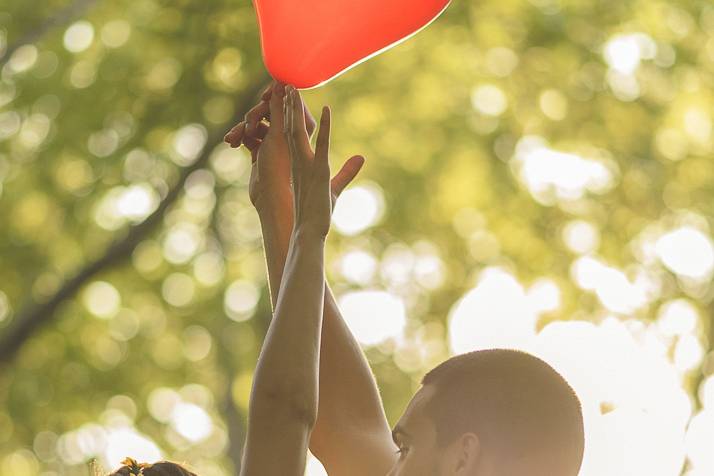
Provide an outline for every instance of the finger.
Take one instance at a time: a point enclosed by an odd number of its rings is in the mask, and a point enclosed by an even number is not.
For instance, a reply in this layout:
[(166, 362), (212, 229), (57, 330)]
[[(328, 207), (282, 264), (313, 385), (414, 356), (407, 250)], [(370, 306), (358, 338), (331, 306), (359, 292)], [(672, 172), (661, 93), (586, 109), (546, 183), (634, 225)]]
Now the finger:
[(259, 139), (264, 139), (270, 129), (270, 126), (264, 122), (260, 121), (257, 125), (257, 127), (254, 132), (253, 136)]
[(257, 154), (253, 153), (251, 155), (252, 160), (251, 161), (251, 175), (249, 180), (254, 181), (259, 181), (259, 172), (260, 168), (258, 167), (257, 158)]
[(260, 122), (257, 127), (255, 133), (249, 135), (247, 134), (243, 136), (243, 144), (251, 151), (259, 147), (266, 135), (269, 129), (268, 125), (262, 122)]
[(283, 132), (286, 136), (287, 137), (288, 132), (287, 123), (288, 125), (287, 116), (287, 109), (288, 101), (287, 92), (283, 100), (283, 126), (282, 130)]
[(260, 145), (263, 141), (262, 140), (252, 136), (248, 137), (244, 137), (243, 140), (243, 144), (247, 147), (249, 151), (253, 152), (257, 152)]
[(258, 164), (257, 163), (258, 157), (259, 143), (252, 149), (250, 149), (251, 155), (251, 163), (254, 165)]
[(285, 88), (284, 84), (277, 82), (275, 83), (269, 102), (270, 115), (271, 121), (271, 127), (275, 126), (277, 131), (279, 132), (283, 130), (284, 120), (284, 114), (283, 110), (284, 106)]
[(296, 149), (292, 133), (293, 117), (292, 113), (293, 109), (292, 105), (293, 97), (288, 88), (286, 88), (284, 106), (285, 113), (284, 122), (284, 132), (289, 151), (291, 166), (291, 175), (293, 186), (293, 193), (297, 204), (299, 200), (300, 184), (299, 176), (300, 164), (300, 160), (298, 152)]
[(292, 88), (288, 107), (290, 139), (295, 161), (295, 165), (301, 169), (305, 167), (306, 155), (300, 145), (298, 140), (299, 134), (298, 129), (299, 125), (298, 116), (296, 112), (297, 107), (297, 94), (296, 89)]
[(246, 133), (251, 133), (253, 128), (263, 119), (269, 119), (269, 106), (267, 102), (262, 101), (245, 114), (246, 129)]
[(223, 140), (228, 143), (229, 143), (232, 148), (236, 148), (243, 144), (251, 150), (255, 147), (255, 140), (258, 139), (262, 141), (265, 137), (269, 129), (268, 125), (262, 122), (258, 123), (257, 129), (251, 134), (245, 134), (245, 123), (241, 122), (227, 133)]
[(244, 134), (245, 126), (245, 122), (241, 121), (238, 125), (234, 126), (224, 137), (224, 141), (230, 144), (233, 149), (240, 146)]
[(224, 140), (229, 143), (229, 139), (235, 136), (236, 132), (243, 126), (244, 126), (244, 121), (242, 121), (232, 127), (224, 136)]
[(348, 184), (352, 182), (361, 169), (365, 161), (364, 157), (357, 155), (347, 160), (340, 170), (331, 181), (331, 188), (333, 193), (337, 196), (339, 196)]
[(256, 139), (263, 140), (270, 128), (270, 126), (262, 121), (257, 123), (253, 130), (249, 132), (245, 132), (242, 139), (244, 144), (248, 145), (249, 141)]
[(329, 173), (329, 163), (328, 158), (330, 141), (331, 119), (331, 111), (326, 105), (322, 110), (320, 123), (320, 127), (317, 138), (315, 152), (315, 163), (317, 167), (324, 172), (326, 168)]
[(299, 91), (294, 88), (291, 88), (291, 105), (292, 103), (291, 112), (291, 130), (292, 128), (291, 134), (298, 152), (300, 152), (303, 160), (309, 159), (312, 153), (306, 128), (303, 104)]
[(287, 88), (284, 103), (284, 126), (283, 128), (290, 155), (291, 163), (294, 167), (297, 160), (296, 152), (294, 146), (292, 130), (292, 95)]
[(261, 96), (261, 100), (265, 101), (269, 101), (272, 94), (275, 81), (271, 81), (266, 87), (264, 91)]

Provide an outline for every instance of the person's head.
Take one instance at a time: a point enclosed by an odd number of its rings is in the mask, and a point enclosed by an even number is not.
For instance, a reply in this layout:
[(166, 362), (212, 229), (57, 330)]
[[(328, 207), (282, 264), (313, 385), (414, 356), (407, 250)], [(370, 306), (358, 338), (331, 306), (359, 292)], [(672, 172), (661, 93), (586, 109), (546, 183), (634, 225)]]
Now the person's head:
[(162, 461), (151, 464), (144, 463), (140, 464), (131, 458), (127, 458), (121, 463), (124, 465), (107, 476), (198, 476), (179, 464), (167, 461)]
[(584, 447), (583, 423), (580, 402), (568, 383), (550, 366), (536, 357), (517, 350), (493, 349), (458, 355), (442, 363), (425, 375), (422, 384), (394, 429), (395, 442), (403, 451), (388, 476), (577, 476), (581, 464)]

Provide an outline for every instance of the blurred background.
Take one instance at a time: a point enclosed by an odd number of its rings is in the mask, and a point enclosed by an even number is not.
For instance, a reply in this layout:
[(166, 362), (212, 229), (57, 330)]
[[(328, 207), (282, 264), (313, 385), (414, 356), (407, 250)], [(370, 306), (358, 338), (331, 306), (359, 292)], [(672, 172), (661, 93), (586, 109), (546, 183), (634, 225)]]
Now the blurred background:
[[(380, 385), (390, 423), (397, 420), (426, 370), (453, 354), (490, 347), (517, 347), (543, 357), (566, 377), (582, 400), (588, 437), (582, 476), (711, 476), (714, 472), (714, 363), (712, 214), (714, 206), (714, 6), (708, 0), (480, 0), (454, 1), (441, 18), (413, 38), (303, 96), (314, 112), (327, 103), (333, 108), (332, 170), (353, 154), (364, 154), (368, 161), (358, 180), (340, 197), (327, 246), (328, 276), (346, 319), (368, 355)], [(88, 475), (87, 461), (95, 456), (107, 471), (129, 455), (146, 462), (164, 458), (187, 462), (202, 476), (237, 474), (252, 374), (271, 313), (259, 224), (248, 198), (249, 155), (221, 144), (223, 134), (250, 108), (269, 79), (262, 62), (255, 13), (249, 1), (145, 0), (5, 0), (0, 7), (0, 474), (16, 476)], [(325, 471), (311, 458), (307, 474), (321, 476)]]

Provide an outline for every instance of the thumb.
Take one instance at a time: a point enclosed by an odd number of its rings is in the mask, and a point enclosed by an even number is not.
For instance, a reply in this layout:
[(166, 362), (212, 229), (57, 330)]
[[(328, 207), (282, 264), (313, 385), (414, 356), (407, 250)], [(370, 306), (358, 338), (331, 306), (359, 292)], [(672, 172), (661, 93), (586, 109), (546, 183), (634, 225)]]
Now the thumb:
[(365, 161), (365, 157), (357, 155), (347, 160), (340, 170), (331, 181), (332, 192), (337, 196), (339, 196), (347, 185), (354, 179), (361, 169)]
[(285, 85), (276, 81), (273, 88), (269, 103), (270, 113), (270, 130), (273, 130), (277, 133), (282, 133), (284, 120), (283, 115), (283, 103), (285, 95)]

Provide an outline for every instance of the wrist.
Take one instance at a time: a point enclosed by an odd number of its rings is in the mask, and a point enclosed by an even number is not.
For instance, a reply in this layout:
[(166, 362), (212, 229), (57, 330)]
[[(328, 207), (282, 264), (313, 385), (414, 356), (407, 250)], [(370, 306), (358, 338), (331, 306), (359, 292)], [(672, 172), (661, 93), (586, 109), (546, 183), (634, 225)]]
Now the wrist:
[(293, 228), (292, 235), (293, 240), (299, 243), (315, 243), (324, 246), (326, 239), (326, 234), (315, 227), (303, 225), (298, 225)]
[(292, 195), (272, 194), (270, 196), (257, 200), (254, 205), (262, 224), (272, 225), (277, 223), (282, 224), (288, 224), (290, 229), (292, 228), (293, 218), (293, 204)]

